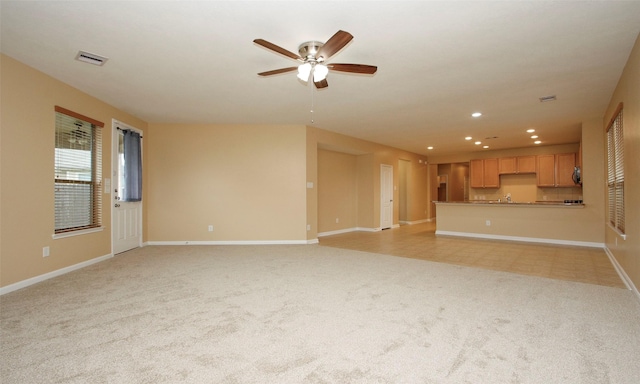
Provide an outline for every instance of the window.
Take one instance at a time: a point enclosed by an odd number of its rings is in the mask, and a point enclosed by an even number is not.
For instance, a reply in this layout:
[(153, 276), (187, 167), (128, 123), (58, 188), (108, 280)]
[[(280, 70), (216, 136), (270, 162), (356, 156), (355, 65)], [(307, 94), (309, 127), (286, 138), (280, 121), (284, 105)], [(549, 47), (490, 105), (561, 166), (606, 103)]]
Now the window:
[(623, 121), (622, 102), (618, 107), (610, 124), (607, 129), (607, 144), (608, 166), (607, 178), (608, 194), (608, 215), (610, 225), (620, 233), (624, 235), (625, 231), (624, 187), (624, 152), (623, 129)]
[(101, 138), (103, 123), (62, 108), (55, 106), (55, 234), (59, 234), (101, 227), (102, 223), (101, 185), (102, 143)]

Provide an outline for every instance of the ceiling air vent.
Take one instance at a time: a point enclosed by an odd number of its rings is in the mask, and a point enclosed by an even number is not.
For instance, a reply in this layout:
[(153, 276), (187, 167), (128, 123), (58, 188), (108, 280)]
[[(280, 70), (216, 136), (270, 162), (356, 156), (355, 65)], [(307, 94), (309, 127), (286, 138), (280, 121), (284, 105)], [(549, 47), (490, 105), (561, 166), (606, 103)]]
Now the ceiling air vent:
[(102, 66), (108, 59), (108, 58), (87, 52), (83, 51), (79, 51), (75, 58), (77, 60), (95, 65)]
[(552, 96), (547, 96), (541, 97), (539, 98), (540, 102), (544, 102), (555, 101), (556, 99), (556, 95), (550, 95)]

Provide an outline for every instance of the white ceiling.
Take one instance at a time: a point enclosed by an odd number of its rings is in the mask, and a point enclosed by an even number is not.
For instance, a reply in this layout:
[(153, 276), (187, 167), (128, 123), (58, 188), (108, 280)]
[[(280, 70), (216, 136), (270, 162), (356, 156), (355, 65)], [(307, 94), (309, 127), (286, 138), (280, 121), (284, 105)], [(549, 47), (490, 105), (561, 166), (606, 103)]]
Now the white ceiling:
[[(1, 52), (151, 123), (292, 124), (310, 125), (429, 156), (480, 150), (463, 138), (468, 135), (495, 149), (524, 147), (534, 145), (524, 130), (535, 127), (544, 145), (579, 142), (581, 120), (602, 116), (640, 30), (640, 1), (468, 1), (334, 1), (250, 1), (1, 1)], [(329, 62), (378, 65), (378, 72), (372, 76), (330, 72), (328, 89), (316, 90), (298, 80), (294, 72), (263, 78), (256, 73), (296, 65), (294, 61), (252, 43), (258, 37), (296, 53), (299, 44), (311, 40), (325, 41), (340, 29), (350, 32), (355, 38)], [(79, 49), (109, 58), (103, 68), (74, 60)], [(539, 97), (557, 95), (557, 101), (541, 103)], [(469, 115), (478, 110), (484, 115), (476, 119)]]

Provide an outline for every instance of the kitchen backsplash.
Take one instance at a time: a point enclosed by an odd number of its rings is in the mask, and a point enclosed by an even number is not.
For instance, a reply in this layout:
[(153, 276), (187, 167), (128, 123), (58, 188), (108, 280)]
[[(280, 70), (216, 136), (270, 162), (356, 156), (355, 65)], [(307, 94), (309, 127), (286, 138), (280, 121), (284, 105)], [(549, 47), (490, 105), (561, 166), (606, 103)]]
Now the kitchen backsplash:
[(554, 188), (546, 188), (536, 187), (536, 174), (524, 174), (522, 175), (502, 175), (500, 178), (500, 189), (488, 188), (484, 189), (478, 188), (470, 188), (469, 196), (469, 200), (494, 200), (503, 199), (510, 192), (512, 201), (517, 202), (550, 201), (582, 200), (582, 187)]

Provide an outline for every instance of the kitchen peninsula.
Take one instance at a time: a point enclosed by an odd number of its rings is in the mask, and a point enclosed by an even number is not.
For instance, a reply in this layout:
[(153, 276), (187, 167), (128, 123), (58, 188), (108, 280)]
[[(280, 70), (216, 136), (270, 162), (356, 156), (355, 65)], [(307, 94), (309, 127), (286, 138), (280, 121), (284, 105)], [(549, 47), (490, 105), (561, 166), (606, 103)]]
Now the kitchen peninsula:
[[(436, 158), (431, 159), (438, 164), (471, 162), (476, 159), (497, 159), (498, 185), (478, 187), (476, 183), (451, 183), (458, 173), (451, 171), (448, 175), (450, 193), (443, 198), (435, 192), (431, 196), (439, 196), (434, 204), (437, 236), (454, 236), (487, 239), (602, 248), (606, 222), (603, 201), (605, 201), (604, 177), (603, 148), (600, 141), (602, 123), (594, 119), (591, 123), (582, 126), (582, 141), (575, 144), (493, 151)], [(558, 155), (575, 153), (576, 164), (584, 167), (580, 186), (572, 186), (570, 167), (563, 166), (564, 158)], [(552, 184), (540, 171), (551, 166), (552, 156), (554, 169), (560, 169), (562, 174), (569, 177), (566, 181), (555, 178)], [(496, 172), (496, 162), (492, 162), (486, 167), (486, 160), (483, 165), (483, 176), (486, 171)], [(478, 174), (468, 167), (469, 179)], [(585, 202), (565, 205), (564, 200)], [(582, 157), (582, 151), (586, 149), (590, 156)], [(511, 203), (505, 202), (508, 195), (512, 197)], [(515, 158), (509, 164), (508, 158)], [(535, 159), (535, 167), (531, 164)]]
[(594, 247), (602, 247), (600, 243), (593, 243), (594, 237), (586, 230), (582, 230), (575, 224), (585, 222), (585, 217), (590, 214), (583, 203), (570, 203), (546, 201), (536, 202), (510, 202), (486, 200), (462, 202), (436, 202), (437, 218), (437, 226), (436, 235), (456, 236), (529, 242), (535, 242)]

